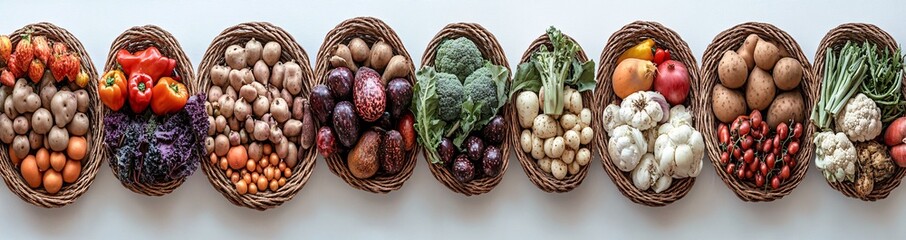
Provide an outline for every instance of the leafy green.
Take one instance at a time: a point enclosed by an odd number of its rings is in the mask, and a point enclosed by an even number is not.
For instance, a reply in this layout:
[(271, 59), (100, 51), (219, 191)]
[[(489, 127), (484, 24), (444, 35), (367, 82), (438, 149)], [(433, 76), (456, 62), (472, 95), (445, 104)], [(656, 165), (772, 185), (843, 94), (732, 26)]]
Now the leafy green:
[(546, 31), (552, 46), (552, 50), (544, 45), (537, 51), (532, 54), (530, 62), (521, 64), (518, 69), (514, 85), (511, 89), (510, 96), (522, 89), (533, 90), (537, 84), (535, 79), (536, 75), (540, 81), (540, 90), (543, 100), (543, 109), (545, 114), (558, 115), (562, 113), (564, 103), (563, 90), (565, 84), (573, 85), (581, 92), (593, 89), (595, 85), (594, 70), (594, 61), (581, 62), (575, 57), (581, 48), (553, 26)]
[(483, 104), (482, 102), (473, 102), (471, 98), (462, 103), (462, 108), (460, 120), (456, 125), (458, 125), (458, 129), (451, 129), (455, 136), (453, 140), (455, 146), (459, 149), (461, 145), (464, 141), (470, 134), (474, 130), (478, 129), (484, 124), (479, 124), (480, 119), (479, 119), (481, 108)]
[(425, 67), (416, 72), (416, 83), (413, 88), (414, 93), (413, 100), (414, 104), (411, 105), (411, 110), (414, 112), (416, 121), (414, 125), (415, 129), (418, 134), (417, 140), (425, 149), (428, 160), (432, 163), (440, 163), (440, 158), (437, 152), (437, 148), (443, 137), (446, 122), (439, 119), (438, 110), (439, 106), (438, 101), (436, 73), (432, 67)]
[(906, 110), (906, 101), (904, 101), (901, 90), (904, 64), (903, 57), (899, 48), (893, 53), (886, 49), (878, 49), (877, 45), (864, 42), (865, 53), (868, 57), (867, 59), (869, 79), (863, 82), (861, 88), (861, 92), (873, 100), (881, 110), (882, 114), (882, 122), (888, 123), (903, 115)]
[(509, 96), (510, 100), (514, 94), (519, 92), (523, 90), (535, 92), (538, 92), (542, 86), (541, 78), (539, 74), (535, 69), (534, 65), (531, 61), (521, 64), (517, 67), (517, 71), (509, 90)]

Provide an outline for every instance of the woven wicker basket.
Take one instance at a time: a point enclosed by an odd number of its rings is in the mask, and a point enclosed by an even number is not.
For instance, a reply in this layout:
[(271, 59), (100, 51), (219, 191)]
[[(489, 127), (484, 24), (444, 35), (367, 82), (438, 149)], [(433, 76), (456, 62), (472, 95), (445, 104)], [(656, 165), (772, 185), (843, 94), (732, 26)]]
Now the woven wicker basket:
[[(622, 53), (642, 41), (649, 38), (654, 39), (658, 46), (671, 51), (671, 58), (682, 63), (686, 66), (690, 79), (691, 91), (684, 105), (691, 108), (694, 113), (699, 106), (693, 104), (700, 95), (700, 90), (695, 87), (699, 85), (699, 74), (698, 65), (687, 43), (674, 31), (656, 22), (637, 21), (626, 25), (611, 35), (601, 55), (599, 69), (597, 75), (598, 83), (595, 90), (595, 102), (592, 106), (593, 115), (597, 116), (601, 114), (606, 106), (620, 101), (613, 90), (612, 75), (618, 64), (617, 60)], [(656, 193), (652, 190), (642, 191), (635, 187), (629, 172), (624, 172), (617, 168), (609, 156), (607, 146), (609, 137), (602, 127), (604, 123), (599, 118), (594, 127), (598, 153), (602, 160), (604, 169), (608, 174), (621, 193), (635, 203), (650, 206), (665, 206), (685, 196), (691, 190), (696, 178), (686, 178), (674, 180), (669, 188), (660, 193)], [(694, 117), (694, 127), (700, 130), (700, 121), (698, 117)]]
[[(9, 155), (8, 146), (0, 143), (0, 171), (6, 184), (11, 191), (27, 202), (39, 207), (52, 208), (61, 207), (71, 203), (87, 191), (98, 172), (102, 159), (101, 155), (102, 147), (102, 127), (92, 127), (86, 137), (89, 142), (88, 158), (82, 160), (82, 169), (79, 178), (73, 184), (65, 184), (60, 191), (55, 194), (48, 194), (44, 189), (33, 189), (29, 187), (21, 176), (20, 170), (13, 165)], [(33, 35), (44, 36), (50, 41), (65, 43), (71, 51), (78, 53), (81, 65), (81, 70), (89, 75), (89, 84), (85, 89), (89, 92), (90, 106), (87, 115), (92, 126), (98, 126), (102, 118), (100, 110), (102, 105), (97, 98), (97, 84), (98, 74), (91, 59), (80, 42), (70, 32), (51, 23), (42, 22), (25, 26), (15, 31), (10, 36), (13, 47), (21, 40), (21, 35), (31, 30)]]
[[(861, 23), (847, 23), (830, 30), (821, 41), (816, 53), (813, 71), (813, 76), (817, 81), (816, 86), (819, 90), (823, 81), (826, 51), (828, 47), (839, 50), (848, 40), (859, 42), (868, 41), (879, 45), (879, 47), (884, 48), (891, 52), (895, 52), (899, 46), (890, 34), (874, 25)], [(893, 176), (883, 182), (875, 183), (872, 192), (868, 195), (863, 197), (859, 197), (852, 182), (840, 183), (827, 183), (833, 188), (839, 191), (848, 197), (856, 198), (866, 201), (874, 201), (886, 198), (895, 188), (899, 186), (903, 177), (906, 176), (906, 168), (898, 167)], [(905, 85), (902, 92), (906, 93), (906, 87)], [(904, 76), (904, 81), (906, 81), (906, 76)]]
[(817, 96), (818, 85), (811, 73), (811, 66), (798, 44), (789, 34), (770, 24), (749, 22), (735, 26), (718, 34), (704, 52), (701, 70), (701, 82), (699, 86), (701, 97), (697, 99), (695, 116), (699, 117), (699, 129), (704, 135), (709, 158), (715, 171), (729, 188), (743, 201), (758, 202), (772, 201), (783, 197), (792, 192), (804, 178), (809, 165), (814, 155), (814, 145), (811, 140), (815, 130), (814, 126), (804, 123), (806, 130), (800, 141), (803, 147), (797, 157), (797, 163), (789, 179), (782, 184), (780, 188), (774, 189), (757, 188), (754, 183), (740, 181), (734, 176), (727, 174), (720, 162), (720, 151), (717, 136), (717, 128), (720, 122), (715, 118), (711, 108), (713, 87), (720, 82), (717, 74), (719, 61), (726, 50), (736, 50), (749, 34), (757, 34), (763, 39), (772, 41), (800, 62), (803, 68), (803, 74), (800, 89), (802, 93), (806, 110), (804, 118), (808, 120)]
[[(437, 33), (427, 47), (421, 61), (423, 67), (433, 65), (438, 47), (444, 40), (465, 37), (475, 42), (484, 57), (494, 64), (505, 66), (509, 70), (509, 64), (503, 51), (495, 36), (479, 24), (471, 23), (453, 23), (446, 26)], [(452, 191), (469, 196), (481, 194), (491, 191), (501, 180), (507, 168), (509, 161), (510, 140), (511, 136), (508, 135), (504, 137), (504, 142), (501, 146), (501, 150), (505, 155), (499, 174), (494, 177), (487, 177), (471, 181), (467, 183), (462, 183), (458, 181), (453, 177), (452, 173), (441, 164), (432, 164), (428, 162), (429, 168), (436, 179), (442, 183)], [(508, 116), (508, 104), (502, 108), (503, 112), (503, 116)], [(507, 82), (511, 81), (511, 75), (508, 75)], [(423, 152), (427, 161), (427, 153)]]
[[(529, 154), (527, 154), (519, 147), (514, 151), (523, 169), (530, 180), (540, 189), (546, 192), (562, 193), (570, 191), (579, 186), (586, 176), (590, 163), (582, 166), (578, 174), (568, 176), (561, 180), (557, 180), (551, 173), (547, 173), (542, 170), (535, 159)], [(510, 108), (507, 112), (509, 123), (515, 123), (509, 125), (511, 136), (509, 136), (510, 146), (521, 146), (520, 138), (514, 136), (520, 136), (523, 129), (520, 124), (516, 124), (519, 120), (515, 104), (510, 104)], [(545, 46), (549, 49), (553, 49), (548, 34), (543, 34), (532, 42), (521, 58), (520, 63), (521, 64), (529, 61), (533, 53), (540, 49), (541, 46)], [(592, 91), (581, 92), (582, 100), (586, 108), (593, 104), (593, 96)], [(590, 60), (580, 46), (576, 57), (579, 61), (584, 62)], [(593, 156), (593, 147), (596, 141), (594, 138), (587, 145)], [(597, 116), (592, 113), (592, 122), (596, 121)], [(565, 34), (562, 35), (575, 42), (575, 40)], [(515, 102), (516, 94), (509, 101)]]
[[(330, 69), (329, 58), (338, 44), (343, 44), (354, 38), (359, 37), (370, 45), (382, 40), (392, 47), (395, 53), (410, 59), (410, 72), (407, 78), (413, 85), (415, 80), (414, 68), (409, 54), (395, 32), (385, 23), (377, 18), (369, 17), (356, 17), (342, 22), (329, 32), (319, 50), (315, 67), (316, 82), (312, 82), (312, 86), (325, 83)], [(381, 175), (366, 179), (359, 179), (353, 176), (347, 166), (345, 157), (340, 154), (335, 154), (325, 159), (331, 172), (343, 179), (349, 185), (354, 188), (375, 193), (387, 193), (399, 189), (411, 176), (417, 160), (417, 151), (409, 151), (404, 158), (402, 169), (398, 174), (390, 176)]]
[[(310, 90), (310, 82), (313, 78), (307, 54), (290, 34), (278, 27), (266, 22), (250, 22), (236, 25), (226, 29), (213, 39), (205, 54), (198, 68), (198, 75), (194, 82), (195, 88), (205, 91), (211, 87), (210, 72), (213, 66), (220, 65), (225, 65), (224, 53), (229, 46), (235, 44), (241, 45), (253, 38), (264, 43), (271, 41), (279, 43), (283, 52), (279, 61), (286, 62), (292, 60), (296, 61), (302, 68), (303, 87), (300, 96), (308, 97)], [(240, 195), (224, 171), (215, 166), (208, 161), (202, 161), (202, 168), (213, 186), (219, 191), (232, 203), (236, 205), (258, 210), (265, 210), (276, 207), (292, 199), (307, 182), (313, 170), (317, 157), (314, 146), (306, 151), (300, 152), (299, 161), (292, 171), (294, 173), (278, 191), (265, 191), (254, 194), (248, 194)]]
[[(194, 71), (188, 58), (183, 51), (178, 41), (168, 32), (157, 26), (150, 25), (133, 27), (125, 31), (114, 40), (111, 45), (104, 68), (104, 72), (114, 69), (117, 65), (116, 58), (116, 53), (121, 49), (125, 49), (131, 52), (142, 50), (152, 46), (157, 47), (163, 55), (176, 60), (177, 63), (176, 70), (185, 83), (195, 78)], [(119, 179), (124, 187), (136, 193), (151, 196), (162, 196), (173, 191), (183, 183), (185, 178), (161, 184), (145, 184), (141, 183), (129, 184), (124, 183), (123, 179)], [(104, 154), (111, 169), (116, 177), (119, 178), (114, 152), (105, 148)], [(187, 89), (191, 95), (196, 93), (198, 89), (191, 84), (186, 84)], [(101, 112), (105, 115), (113, 112), (106, 107), (101, 107)], [(103, 129), (103, 119), (100, 120), (99, 128)]]

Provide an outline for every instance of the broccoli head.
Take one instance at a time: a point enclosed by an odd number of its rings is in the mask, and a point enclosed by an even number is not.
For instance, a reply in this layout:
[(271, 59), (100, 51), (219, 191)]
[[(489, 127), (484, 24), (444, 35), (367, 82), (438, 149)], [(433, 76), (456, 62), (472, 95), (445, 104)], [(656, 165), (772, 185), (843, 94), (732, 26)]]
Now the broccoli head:
[(452, 40), (446, 40), (438, 47), (434, 62), (434, 66), (438, 72), (449, 73), (455, 75), (460, 81), (464, 81), (473, 71), (482, 67), (484, 60), (480, 51), (474, 42), (464, 37), (460, 37)]
[(493, 113), (492, 110), (498, 106), (497, 91), (497, 86), (493, 79), (491, 71), (488, 67), (481, 67), (466, 78), (464, 89), (468, 97), (469, 97), (476, 103), (482, 103), (480, 111), (481, 114), (480, 119), (485, 119), (490, 118)]
[(452, 74), (440, 72), (436, 74), (437, 82), (436, 81), (440, 118), (445, 121), (453, 121), (459, 118), (461, 110), (461, 105), (465, 98), (463, 92), (463, 86), (456, 76)]

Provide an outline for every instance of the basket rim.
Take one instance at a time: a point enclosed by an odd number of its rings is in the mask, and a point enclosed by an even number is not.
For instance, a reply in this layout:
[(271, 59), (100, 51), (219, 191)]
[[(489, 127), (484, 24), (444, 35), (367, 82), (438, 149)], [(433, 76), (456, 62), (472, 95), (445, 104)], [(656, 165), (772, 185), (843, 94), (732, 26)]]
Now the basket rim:
[[(298, 43), (293, 36), (280, 27), (268, 22), (244, 22), (226, 28), (212, 39), (198, 67), (198, 74), (193, 83), (197, 89), (209, 89), (212, 85), (209, 74), (214, 65), (225, 65), (224, 52), (229, 46), (235, 44), (242, 44), (251, 39), (261, 40), (263, 44), (269, 41), (274, 41), (281, 45), (282, 54), (280, 60), (296, 61), (302, 69), (303, 87), (298, 97), (307, 98), (313, 76), (306, 51)], [(287, 180), (286, 185), (280, 187), (277, 192), (269, 191), (252, 194), (239, 194), (224, 171), (213, 165), (206, 158), (202, 160), (201, 167), (211, 185), (233, 205), (261, 211), (275, 208), (293, 199), (309, 180), (313, 171), (317, 157), (313, 146), (307, 150), (300, 150), (300, 160), (292, 170), (293, 174)]]
[[(150, 46), (156, 46), (163, 54), (177, 61), (176, 71), (183, 78), (190, 95), (194, 94), (198, 91), (188, 82), (195, 77), (193, 68), (188, 58), (178, 41), (171, 33), (156, 25), (145, 25), (141, 26), (135, 26), (127, 29), (114, 39), (111, 43), (104, 67), (104, 72), (110, 71), (116, 67), (116, 53), (121, 49), (132, 49), (130, 51), (145, 49)], [(162, 196), (171, 193), (186, 180), (183, 178), (164, 183), (148, 184), (143, 183), (127, 184), (120, 179), (113, 150), (105, 146), (102, 146), (103, 153), (114, 176), (121, 184), (124, 187), (135, 193), (148, 196)], [(101, 110), (102, 116), (112, 113), (113, 111), (102, 105)], [(103, 130), (105, 125), (102, 117), (99, 127)]]
[[(712, 89), (718, 82), (716, 72), (720, 55), (727, 50), (733, 50), (742, 45), (744, 38), (751, 34), (757, 34), (763, 39), (768, 39), (783, 47), (791, 57), (799, 61), (803, 68), (803, 78), (798, 89), (802, 94), (806, 110), (804, 119), (809, 119), (816, 93), (815, 80), (811, 72), (811, 63), (804, 54), (798, 42), (786, 32), (771, 24), (759, 22), (746, 22), (734, 26), (723, 31), (716, 35), (704, 52), (702, 57), (700, 90), (702, 97), (695, 103), (701, 106), (710, 106)], [(799, 185), (804, 178), (814, 155), (814, 145), (811, 140), (816, 129), (804, 121), (805, 131), (799, 142), (805, 142), (796, 158), (798, 162), (790, 178), (778, 189), (765, 190), (756, 188), (754, 184), (740, 181), (726, 173), (719, 161), (719, 151), (715, 132), (718, 122), (709, 108), (703, 107), (695, 114), (701, 118), (701, 124), (708, 156), (715, 171), (728, 188), (732, 190), (740, 200), (751, 202), (767, 202), (780, 199), (789, 194)]]
[[(607, 105), (619, 101), (612, 89), (612, 74), (618, 64), (617, 59), (625, 50), (634, 46), (644, 39), (653, 39), (659, 46), (668, 45), (673, 60), (684, 64), (690, 77), (690, 93), (684, 106), (688, 107), (690, 112), (695, 112), (695, 101), (700, 95), (699, 89), (695, 88), (700, 82), (699, 69), (697, 61), (686, 41), (682, 39), (678, 33), (660, 23), (651, 21), (635, 21), (625, 25), (610, 36), (600, 56), (599, 65), (597, 76), (598, 81), (595, 91), (595, 101), (593, 113), (601, 114)], [(694, 185), (696, 177), (673, 179), (670, 187), (661, 193), (656, 193), (652, 190), (640, 191), (634, 184), (629, 172), (624, 172), (617, 168), (609, 156), (607, 144), (609, 137), (602, 127), (604, 123), (599, 121), (594, 124), (598, 153), (605, 171), (622, 194), (633, 202), (639, 204), (652, 207), (666, 206), (685, 197)], [(693, 125), (694, 129), (700, 129), (700, 119), (695, 115)]]
[[(85, 136), (89, 141), (89, 153), (86, 159), (81, 160), (83, 166), (78, 179), (73, 183), (64, 185), (58, 193), (51, 195), (42, 189), (32, 189), (27, 185), (16, 167), (12, 166), (7, 144), (0, 144), (0, 169), (5, 183), (11, 192), (15, 193), (22, 200), (38, 207), (49, 208), (59, 208), (72, 203), (86, 192), (90, 187), (99, 171), (103, 159), (100, 155), (102, 148), (102, 132), (95, 128)], [(96, 124), (100, 121), (102, 113), (100, 111), (101, 104), (97, 98), (97, 84), (98, 74), (94, 64), (81, 42), (69, 31), (50, 22), (39, 22), (26, 25), (14, 31), (9, 37), (13, 47), (20, 39), (19, 35), (29, 30), (35, 30), (35, 34), (46, 37), (50, 40), (64, 42), (70, 50), (79, 54), (81, 70), (89, 75), (89, 84), (84, 89), (89, 92), (90, 110), (89, 108), (90, 121)]]
[[(577, 174), (568, 176), (561, 180), (555, 179), (551, 173), (547, 173), (540, 169), (535, 159), (531, 156), (522, 151), (521, 146), (520, 139), (514, 136), (521, 136), (522, 128), (519, 124), (510, 124), (510, 131), (511, 135), (510, 142), (510, 146), (520, 146), (520, 148), (513, 150), (523, 169), (526, 175), (533, 184), (538, 188), (543, 191), (551, 193), (563, 193), (568, 192), (578, 187), (584, 180), (588, 173), (588, 170), (593, 161), (589, 161), (589, 163), (582, 167)], [(542, 45), (551, 47), (550, 39), (545, 32), (538, 37), (528, 46), (520, 59), (519, 65), (529, 61), (532, 54), (538, 50)], [(564, 33), (560, 34), (576, 43), (580, 47), (575, 57), (580, 61), (590, 61), (581, 45), (575, 39)], [(519, 121), (515, 103), (511, 105), (508, 113), (509, 123), (518, 123)], [(592, 91), (586, 91), (581, 93), (583, 103), (594, 103)], [(586, 147), (594, 157), (594, 148), (596, 140), (593, 138), (586, 146)], [(592, 124), (594, 124), (597, 118), (596, 114), (592, 114)], [(510, 98), (510, 102), (514, 102), (518, 95), (516, 94)]]
[[(427, 45), (421, 60), (421, 68), (428, 66), (432, 66), (436, 55), (436, 50), (438, 46), (446, 40), (461, 37), (465, 37), (476, 43), (481, 51), (483, 56), (494, 64), (504, 66), (508, 70), (507, 79), (507, 84), (512, 83), (512, 72), (504, 52), (496, 38), (493, 34), (481, 25), (477, 23), (468, 23), (460, 22), (448, 24), (439, 31)], [(426, 150), (423, 145), (419, 149), (423, 152), (423, 156), (427, 164), (429, 169), (436, 180), (452, 191), (458, 193), (468, 196), (480, 195), (491, 191), (499, 184), (508, 169), (511, 143), (508, 139), (513, 137), (508, 134), (504, 137), (504, 142), (500, 144), (501, 152), (505, 154), (503, 160), (501, 168), (497, 176), (491, 177), (487, 177), (473, 180), (467, 183), (462, 183), (458, 181), (453, 177), (451, 172), (445, 168), (442, 164), (432, 164), (428, 159)], [(503, 110), (500, 114), (506, 118), (510, 103), (508, 102), (499, 110)]]
[[(396, 32), (385, 22), (375, 17), (355, 17), (343, 21), (330, 30), (325, 36), (324, 40), (318, 52), (314, 70), (315, 77), (311, 87), (325, 83), (330, 67), (328, 60), (335, 46), (356, 37), (362, 38), (367, 43), (372, 44), (379, 40), (385, 41), (394, 51), (398, 55), (408, 58), (410, 71), (408, 77), (410, 84), (414, 84), (415, 79), (414, 66), (412, 59), (408, 51), (402, 43)], [(406, 153), (402, 170), (398, 174), (390, 176), (377, 176), (366, 179), (355, 178), (348, 170), (345, 159), (341, 158), (338, 153), (324, 158), (331, 172), (343, 180), (352, 188), (374, 193), (385, 194), (400, 189), (407, 180), (412, 176), (417, 160), (417, 150), (413, 150)], [(316, 127), (321, 128), (319, 122)], [(420, 147), (417, 142), (416, 149)]]
[[(827, 48), (836, 48), (843, 44), (848, 40), (865, 41), (872, 42), (891, 51), (895, 51), (899, 46), (895, 39), (887, 32), (875, 25), (864, 23), (845, 23), (829, 30), (822, 39), (816, 52), (812, 72), (815, 79), (823, 79), (825, 55)], [(891, 177), (884, 181), (874, 184), (873, 190), (867, 196), (859, 196), (854, 187), (854, 183), (850, 182), (842, 183), (825, 181), (830, 186), (845, 196), (864, 201), (875, 201), (886, 199), (892, 191), (898, 187), (906, 173), (906, 168), (900, 167), (895, 165), (896, 171)], [(901, 92), (906, 93), (906, 85), (901, 86)], [(824, 81), (818, 81), (819, 90)], [(906, 76), (903, 76), (902, 80), (906, 80)]]

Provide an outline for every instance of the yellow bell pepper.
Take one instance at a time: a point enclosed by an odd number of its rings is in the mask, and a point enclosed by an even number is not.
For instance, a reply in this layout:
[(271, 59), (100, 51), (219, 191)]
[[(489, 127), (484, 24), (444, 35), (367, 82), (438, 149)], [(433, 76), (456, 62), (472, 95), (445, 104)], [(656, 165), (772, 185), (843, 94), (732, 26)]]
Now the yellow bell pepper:
[(650, 61), (654, 60), (654, 55), (656, 48), (655, 40), (649, 38), (632, 47), (628, 49), (620, 55), (617, 61), (617, 64), (628, 58), (635, 58)]

